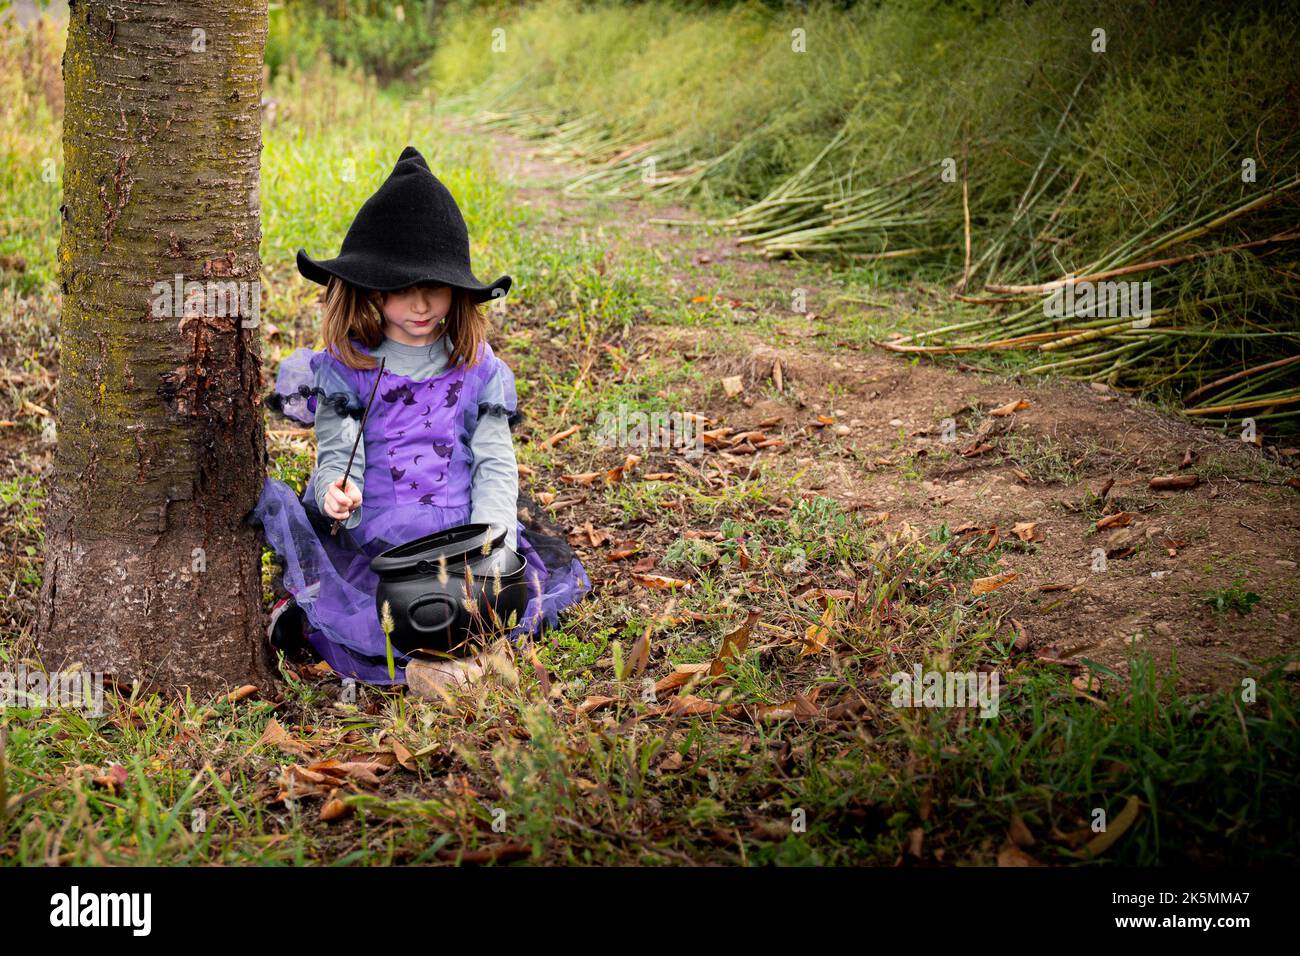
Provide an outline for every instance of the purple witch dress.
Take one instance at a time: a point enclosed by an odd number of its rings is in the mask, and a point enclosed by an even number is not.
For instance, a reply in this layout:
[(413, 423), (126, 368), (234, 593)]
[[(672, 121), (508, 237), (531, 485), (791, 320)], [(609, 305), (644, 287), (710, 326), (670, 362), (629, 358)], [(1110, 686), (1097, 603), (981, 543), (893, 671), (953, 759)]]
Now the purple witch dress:
[[(379, 578), (368, 568), (371, 559), (387, 549), (470, 521), (471, 512), (472, 436), (481, 414), (507, 415), (512, 424), (519, 419), (513, 374), (485, 342), (474, 366), (456, 365), (423, 381), (385, 370), (364, 428), (365, 465), (360, 523), (330, 536), (331, 519), (319, 512), (314, 496), (315, 470), (301, 497), (280, 480), (268, 479), (253, 514), (284, 566), (284, 586), (307, 615), (309, 643), (339, 675), (377, 684), (405, 683), (404, 666), (409, 659), (394, 648), (395, 677), (388, 676), (387, 645), (374, 599)], [(508, 636), (516, 642), (557, 624), (560, 611), (582, 599), (592, 586), (586, 572), (562, 536), (543, 520), (541, 510), (528, 501), (517, 527), (517, 550), (525, 561), (530, 597), (522, 621)], [(326, 351), (299, 349), (282, 362), (269, 406), (304, 424), (313, 424), (318, 401), (325, 401), (358, 424), (378, 370), (353, 370)], [(504, 402), (479, 402), (483, 385), (495, 373), (503, 386)], [(327, 391), (312, 383), (327, 380), (337, 388)]]

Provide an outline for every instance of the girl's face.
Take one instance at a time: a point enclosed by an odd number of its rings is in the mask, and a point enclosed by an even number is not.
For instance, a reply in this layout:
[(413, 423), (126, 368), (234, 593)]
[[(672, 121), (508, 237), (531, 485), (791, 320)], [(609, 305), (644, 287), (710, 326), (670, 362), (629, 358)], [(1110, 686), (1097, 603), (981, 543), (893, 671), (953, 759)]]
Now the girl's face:
[(382, 294), (381, 309), (385, 322), (384, 332), (388, 337), (401, 344), (410, 345), (431, 345), (442, 333), (441, 323), (450, 309), (452, 298), (452, 289), (448, 286), (424, 285)]

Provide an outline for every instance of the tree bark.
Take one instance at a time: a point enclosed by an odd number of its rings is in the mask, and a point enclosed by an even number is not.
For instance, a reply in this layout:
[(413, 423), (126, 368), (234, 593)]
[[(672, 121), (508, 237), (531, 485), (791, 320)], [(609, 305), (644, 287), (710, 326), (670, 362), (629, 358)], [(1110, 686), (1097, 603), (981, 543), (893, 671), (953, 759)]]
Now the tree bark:
[(260, 223), (261, 79), (267, 20), (266, 0), (72, 2), (65, 58), (64, 180), (60, 256), (63, 298), (57, 444), (46, 521), (46, 560), (38, 626), (38, 650), (47, 669), (65, 669), (75, 663), (168, 693), (188, 686), (198, 695), (272, 677), (263, 648), (259, 537), (244, 521), (262, 487), (267, 459), (261, 410), (260, 333), (257, 327)]

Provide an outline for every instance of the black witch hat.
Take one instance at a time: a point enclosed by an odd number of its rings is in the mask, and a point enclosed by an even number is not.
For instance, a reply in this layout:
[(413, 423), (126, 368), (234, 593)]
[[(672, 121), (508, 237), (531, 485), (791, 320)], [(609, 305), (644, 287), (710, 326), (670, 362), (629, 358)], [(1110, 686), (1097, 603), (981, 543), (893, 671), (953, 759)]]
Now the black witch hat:
[(347, 231), (339, 256), (323, 261), (314, 260), (301, 249), (297, 253), (298, 270), (309, 280), (325, 285), (332, 275), (367, 290), (394, 291), (424, 283), (444, 284), (467, 290), (478, 303), (505, 295), (511, 284), (511, 276), (503, 275), (491, 284), (481, 283), (471, 270), (468, 231), (452, 194), (433, 174), (423, 156), (413, 147), (407, 146), (385, 183), (365, 202)]

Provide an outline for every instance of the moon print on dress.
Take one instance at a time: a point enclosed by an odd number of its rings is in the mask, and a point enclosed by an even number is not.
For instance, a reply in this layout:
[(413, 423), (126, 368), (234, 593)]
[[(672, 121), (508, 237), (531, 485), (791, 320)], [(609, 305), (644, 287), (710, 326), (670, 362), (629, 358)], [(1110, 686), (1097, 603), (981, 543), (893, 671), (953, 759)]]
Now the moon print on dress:
[(450, 443), (440, 442), (432, 442), (432, 449), (438, 456), (444, 459), (450, 459), (454, 447)]
[(396, 402), (400, 399), (403, 405), (411, 405), (415, 404), (415, 400), (410, 384), (402, 384), (381, 394), (384, 401), (391, 404)]
[(390, 471), (391, 477), (394, 483), (400, 481), (406, 473), (406, 469), (400, 469), (390, 466)]
[(444, 408), (454, 408), (458, 401), (461, 388), (463, 384), (463, 379), (451, 384), (446, 398)]

